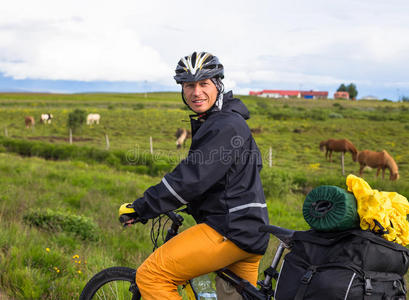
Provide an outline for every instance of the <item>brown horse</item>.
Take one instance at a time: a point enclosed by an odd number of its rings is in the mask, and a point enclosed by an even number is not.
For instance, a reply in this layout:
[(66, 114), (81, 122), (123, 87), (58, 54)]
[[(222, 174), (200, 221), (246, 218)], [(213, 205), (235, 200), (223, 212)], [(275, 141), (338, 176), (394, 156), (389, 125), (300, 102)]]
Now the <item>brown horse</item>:
[(189, 131), (184, 128), (178, 128), (176, 133), (175, 135), (177, 139), (176, 143), (177, 149), (181, 148), (182, 146), (184, 147), (185, 142), (188, 137), (190, 137), (191, 134), (190, 131)]
[(331, 156), (332, 158), (332, 153), (333, 151), (338, 152), (342, 152), (345, 154), (348, 150), (352, 155), (353, 162), (354, 161), (356, 161), (358, 152), (355, 146), (347, 139), (338, 139), (340, 140), (333, 139), (329, 139), (321, 142), (319, 147), (321, 151), (324, 151), (324, 147), (326, 150), (325, 156), (327, 160), (327, 158), (328, 152), (329, 154), (329, 161), (332, 161)]
[(358, 153), (357, 158), (360, 165), (359, 173), (361, 177), (363, 170), (366, 166), (373, 168), (377, 168), (377, 177), (382, 168), (382, 178), (384, 179), (385, 168), (388, 168), (390, 173), (390, 180), (395, 180), (399, 179), (398, 167), (396, 163), (386, 150), (379, 152), (372, 151), (368, 150), (363, 150)]
[(26, 128), (34, 127), (35, 123), (34, 117), (30, 116), (25, 116), (25, 122)]

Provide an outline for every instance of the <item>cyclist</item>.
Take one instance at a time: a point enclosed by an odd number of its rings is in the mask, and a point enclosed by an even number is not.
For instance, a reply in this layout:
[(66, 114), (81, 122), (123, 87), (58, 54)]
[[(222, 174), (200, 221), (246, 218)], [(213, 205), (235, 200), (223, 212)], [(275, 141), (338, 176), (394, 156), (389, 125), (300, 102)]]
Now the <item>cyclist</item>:
[(177, 285), (181, 285), (189, 279), (226, 267), (241, 277), (256, 285), (259, 262), (267, 247), (269, 234), (257, 232), (259, 227), (269, 223), (266, 204), (259, 173), (262, 166), (260, 152), (245, 121), (249, 116), (249, 112), (243, 103), (230, 92), (225, 93), (222, 81), (224, 77), (224, 68), (216, 56), (206, 52), (193, 53), (181, 58), (176, 68), (174, 78), (181, 87), (181, 94), (184, 102), (194, 113), (191, 117), (192, 141), (188, 156), (172, 172), (165, 175), (160, 183), (147, 189), (142, 197), (136, 200), (129, 206), (135, 210), (134, 219), (146, 220), (185, 205), (198, 224), (182, 232), (151, 254), (137, 270), (136, 281), (143, 299), (181, 299), (177, 291)]

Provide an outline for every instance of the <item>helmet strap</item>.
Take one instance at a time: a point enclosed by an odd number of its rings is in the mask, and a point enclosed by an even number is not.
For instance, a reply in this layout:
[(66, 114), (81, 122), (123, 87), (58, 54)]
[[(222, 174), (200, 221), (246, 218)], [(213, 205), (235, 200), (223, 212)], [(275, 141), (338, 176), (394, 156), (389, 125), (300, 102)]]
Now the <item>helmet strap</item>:
[(218, 94), (214, 105), (211, 110), (211, 111), (216, 110), (221, 111), (222, 109), (223, 103), (223, 99), (224, 85), (221, 79), (217, 77), (218, 78), (211, 78), (211, 80), (214, 84), (216, 87), (218, 91)]

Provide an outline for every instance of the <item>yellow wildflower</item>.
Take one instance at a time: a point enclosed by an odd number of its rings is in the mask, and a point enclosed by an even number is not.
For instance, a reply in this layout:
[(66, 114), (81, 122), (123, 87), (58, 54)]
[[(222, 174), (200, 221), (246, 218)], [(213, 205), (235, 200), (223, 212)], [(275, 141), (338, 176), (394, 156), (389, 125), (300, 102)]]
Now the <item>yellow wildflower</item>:
[(309, 168), (314, 169), (318, 169), (320, 167), (320, 163), (316, 163), (314, 164), (309, 164)]
[(74, 254), (73, 259), (75, 259), (79, 258), (79, 255), (75, 255)]
[(50, 252), (50, 248), (48, 248), (44, 249), (48, 252)]

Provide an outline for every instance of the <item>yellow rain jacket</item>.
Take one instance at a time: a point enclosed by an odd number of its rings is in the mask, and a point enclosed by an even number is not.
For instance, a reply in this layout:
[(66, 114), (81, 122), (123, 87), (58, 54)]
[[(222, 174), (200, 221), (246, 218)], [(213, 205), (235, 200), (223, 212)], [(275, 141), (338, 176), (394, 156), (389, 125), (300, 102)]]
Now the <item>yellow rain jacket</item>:
[(360, 217), (360, 227), (364, 230), (370, 229), (375, 232), (379, 232), (382, 229), (375, 223), (374, 219), (389, 232), (382, 236), (386, 239), (406, 246), (409, 242), (409, 223), (407, 220), (407, 216), (409, 213), (409, 204), (407, 198), (395, 192), (389, 192), (379, 191), (370, 187), (368, 183), (361, 178), (360, 178), (351, 174), (346, 178), (346, 183), (349, 191), (353, 193), (357, 201), (357, 210)]

